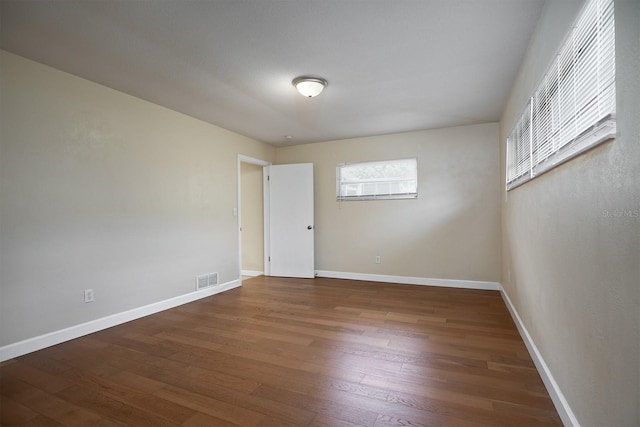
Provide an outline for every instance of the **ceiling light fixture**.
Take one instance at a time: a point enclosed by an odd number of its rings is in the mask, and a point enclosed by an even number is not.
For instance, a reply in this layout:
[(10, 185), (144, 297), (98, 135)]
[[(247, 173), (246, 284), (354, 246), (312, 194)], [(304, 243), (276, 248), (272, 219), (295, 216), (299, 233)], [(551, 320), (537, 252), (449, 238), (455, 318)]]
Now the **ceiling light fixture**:
[(311, 98), (319, 95), (322, 91), (328, 84), (326, 80), (322, 78), (309, 76), (299, 76), (292, 81), (292, 83), (296, 88), (303, 96)]

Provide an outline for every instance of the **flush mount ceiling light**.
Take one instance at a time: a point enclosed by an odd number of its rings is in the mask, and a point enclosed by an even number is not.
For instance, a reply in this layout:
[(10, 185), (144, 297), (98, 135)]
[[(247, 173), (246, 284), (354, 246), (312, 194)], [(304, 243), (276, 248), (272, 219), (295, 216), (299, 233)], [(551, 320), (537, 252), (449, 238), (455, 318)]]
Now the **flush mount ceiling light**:
[(322, 91), (328, 84), (326, 80), (322, 78), (309, 76), (299, 76), (292, 81), (292, 83), (296, 88), (303, 96), (311, 98), (319, 95)]

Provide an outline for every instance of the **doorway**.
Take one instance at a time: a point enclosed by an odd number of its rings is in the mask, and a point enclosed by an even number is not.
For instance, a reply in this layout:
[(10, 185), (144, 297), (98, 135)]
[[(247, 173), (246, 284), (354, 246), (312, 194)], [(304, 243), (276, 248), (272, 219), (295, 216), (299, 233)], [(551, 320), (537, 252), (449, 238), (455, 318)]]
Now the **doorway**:
[(238, 160), (238, 207), (239, 255), (240, 277), (252, 277), (265, 274), (265, 225), (264, 168), (270, 164), (261, 160), (239, 155)]
[(275, 275), (287, 277), (314, 277), (314, 232), (315, 228), (313, 218), (313, 163), (293, 164), (273, 166), (268, 162), (238, 154), (237, 171), (237, 199), (238, 207), (236, 212), (238, 227), (238, 252), (239, 278), (262, 275), (269, 276), (274, 275), (273, 265), (276, 265)]

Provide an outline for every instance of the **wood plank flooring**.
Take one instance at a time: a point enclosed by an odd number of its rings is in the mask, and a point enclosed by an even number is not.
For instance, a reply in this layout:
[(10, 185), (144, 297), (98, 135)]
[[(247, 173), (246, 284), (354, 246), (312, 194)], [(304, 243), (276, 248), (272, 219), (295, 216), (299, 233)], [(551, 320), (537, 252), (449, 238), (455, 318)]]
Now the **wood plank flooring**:
[(327, 279), (298, 279), (258, 277), (245, 281), (242, 287), (4, 362), (0, 368), (1, 421), (3, 426), (242, 426), (258, 427), (277, 426), (546, 426), (562, 424), (508, 312), (498, 292)]

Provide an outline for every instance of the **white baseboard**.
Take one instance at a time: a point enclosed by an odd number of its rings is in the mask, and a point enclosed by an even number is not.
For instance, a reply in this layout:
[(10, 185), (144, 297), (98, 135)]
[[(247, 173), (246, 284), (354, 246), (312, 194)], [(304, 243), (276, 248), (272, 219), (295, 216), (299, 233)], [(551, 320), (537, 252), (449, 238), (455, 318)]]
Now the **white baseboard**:
[(53, 332), (4, 346), (0, 348), (0, 362), (26, 354), (70, 340), (130, 321), (210, 296), (241, 286), (241, 281), (237, 279), (213, 287), (197, 291), (129, 310)]
[[(356, 273), (316, 270), (316, 276), (321, 277), (406, 284), (489, 290), (496, 290), (500, 292), (522, 338), (565, 426), (572, 427), (580, 427), (579, 423), (538, 349), (507, 294), (499, 283), (493, 282), (441, 279), (433, 279), (414, 277)], [(86, 335), (133, 320), (143, 317), (241, 286), (241, 280), (234, 280), (214, 287), (194, 292), (133, 309), (50, 333), (15, 343), (0, 347), (0, 362)], [(243, 270), (242, 275), (253, 276), (244, 272), (262, 274), (262, 272), (247, 271)]]
[(496, 282), (475, 281), (444, 279), (438, 279), (415, 277), (372, 274), (316, 270), (316, 277), (322, 277), (381, 282), (433, 286), (487, 290), (501, 290), (501, 285)]
[(263, 271), (245, 270), (241, 270), (241, 275), (243, 276), (254, 277), (264, 275), (264, 273)]
[(568, 427), (580, 427), (580, 424), (570, 407), (542, 356), (525, 326), (522, 321), (518, 313), (507, 294), (501, 286), (501, 294), (522, 338), (537, 369), (553, 402), (564, 425)]
[(500, 292), (534, 363), (540, 375), (564, 425), (568, 427), (580, 427), (580, 424), (559, 387), (547, 365), (507, 294), (500, 283), (494, 282), (441, 279), (434, 279), (415, 277), (383, 275), (317, 270), (316, 276), (321, 277), (393, 283), (447, 287), (488, 290), (496, 290)]

